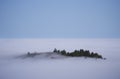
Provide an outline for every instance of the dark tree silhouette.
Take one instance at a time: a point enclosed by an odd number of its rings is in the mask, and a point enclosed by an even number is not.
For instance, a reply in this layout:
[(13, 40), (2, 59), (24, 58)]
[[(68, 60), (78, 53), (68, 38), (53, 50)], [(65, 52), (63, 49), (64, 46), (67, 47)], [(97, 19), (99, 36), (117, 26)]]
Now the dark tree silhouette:
[(27, 55), (30, 55), (30, 52), (28, 52)]
[(66, 51), (64, 50), (62, 50), (61, 53), (62, 55), (66, 55)]
[(52, 51), (54, 52), (58, 52), (56, 48)]
[(77, 57), (81, 57), (81, 56), (95, 58), (101, 58), (102, 59), (103, 58), (101, 54), (100, 56), (98, 53), (91, 52), (91, 54), (89, 50), (87, 50), (79, 49), (81, 50), (75, 50), (72, 52), (66, 52), (66, 50), (61, 50), (63, 51), (58, 50), (55, 48), (53, 52), (66, 56)]

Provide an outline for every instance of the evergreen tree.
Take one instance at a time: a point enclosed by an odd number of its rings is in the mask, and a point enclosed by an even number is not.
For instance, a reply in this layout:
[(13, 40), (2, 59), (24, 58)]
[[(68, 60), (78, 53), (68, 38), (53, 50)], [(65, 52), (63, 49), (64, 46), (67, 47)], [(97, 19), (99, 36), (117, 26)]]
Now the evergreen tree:
[(61, 50), (63, 51), (58, 50), (55, 48), (53, 52), (64, 55), (65, 56), (70, 56), (75, 57), (73, 56), (78, 57), (82, 56), (87, 57), (98, 58), (102, 58), (102, 56), (97, 53), (92, 52), (91, 54), (89, 50), (85, 50), (81, 49), (79, 50), (75, 50), (72, 52), (66, 52), (66, 50)]
[(55, 48), (53, 52), (57, 53), (57, 49)]
[(66, 55), (66, 51), (64, 50), (62, 50), (61, 53), (62, 55)]

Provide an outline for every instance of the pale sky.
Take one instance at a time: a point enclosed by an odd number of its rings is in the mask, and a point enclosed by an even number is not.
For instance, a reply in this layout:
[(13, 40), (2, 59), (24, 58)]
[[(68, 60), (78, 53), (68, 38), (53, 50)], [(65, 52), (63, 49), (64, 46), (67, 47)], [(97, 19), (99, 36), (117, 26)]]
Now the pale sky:
[(120, 0), (0, 0), (0, 38), (120, 38)]

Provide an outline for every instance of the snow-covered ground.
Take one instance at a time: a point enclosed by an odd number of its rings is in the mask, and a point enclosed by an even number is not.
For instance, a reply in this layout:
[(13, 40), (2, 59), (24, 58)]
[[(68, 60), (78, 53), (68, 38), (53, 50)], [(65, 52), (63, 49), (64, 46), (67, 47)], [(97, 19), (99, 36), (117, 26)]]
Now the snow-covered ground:
[[(120, 39), (0, 39), (0, 79), (120, 79)], [(41, 55), (42, 57), (24, 58), (17, 58), (17, 56), (20, 56), (25, 54), (29, 51), (30, 52), (49, 52), (53, 51), (54, 48), (61, 49), (59, 50), (65, 49), (68, 51), (72, 51), (75, 49), (87, 49), (94, 52), (97, 52), (107, 59), (108, 60), (95, 59), (91, 58), (87, 58), (87, 59), (83, 57), (81, 58), (72, 58), (60, 57), (56, 55), (51, 55), (56, 57), (58, 58), (49, 58), (43, 55), (45, 55), (46, 54)]]

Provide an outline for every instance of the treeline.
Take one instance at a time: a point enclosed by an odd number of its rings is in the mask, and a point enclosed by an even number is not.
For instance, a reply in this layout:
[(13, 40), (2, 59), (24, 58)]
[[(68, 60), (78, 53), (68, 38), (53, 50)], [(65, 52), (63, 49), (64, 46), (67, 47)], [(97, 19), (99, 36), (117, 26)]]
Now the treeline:
[(100, 55), (97, 53), (91, 52), (88, 50), (79, 49), (81, 50), (75, 50), (72, 52), (66, 52), (66, 50), (57, 50), (56, 48), (52, 51), (55, 53), (57, 53), (65, 56), (78, 57), (83, 57), (81, 56), (85, 57), (98, 58), (99, 58), (103, 59), (102, 55)]

